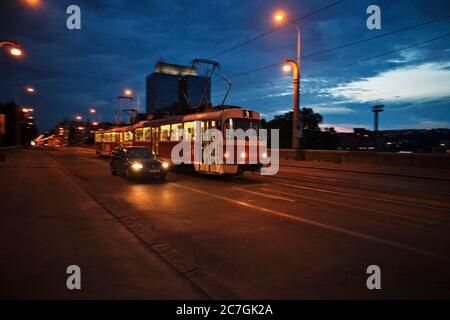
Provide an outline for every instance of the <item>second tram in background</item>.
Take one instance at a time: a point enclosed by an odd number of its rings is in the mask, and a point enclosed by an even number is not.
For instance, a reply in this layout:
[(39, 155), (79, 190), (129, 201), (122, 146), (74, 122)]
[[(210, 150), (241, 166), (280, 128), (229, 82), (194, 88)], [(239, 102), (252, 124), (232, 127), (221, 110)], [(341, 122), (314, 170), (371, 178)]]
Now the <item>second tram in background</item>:
[[(224, 139), (224, 145), (232, 143), (234, 150), (234, 158), (231, 164), (225, 163), (229, 156), (224, 149), (224, 164), (189, 164), (196, 172), (224, 175), (233, 175), (240, 174), (245, 171), (258, 171), (261, 167), (260, 159), (267, 155), (259, 152), (258, 137), (254, 139), (245, 139), (244, 145), (244, 151), (237, 154), (238, 149), (236, 139), (232, 142), (226, 140), (224, 133), (226, 129), (243, 130), (254, 129), (257, 135), (260, 128), (260, 114), (254, 111), (237, 108), (222, 108), (203, 112), (153, 120), (144, 121), (131, 125), (96, 131), (95, 136), (96, 152), (103, 156), (109, 156), (114, 147), (118, 145), (133, 145), (150, 147), (163, 160), (171, 162), (172, 148), (182, 140), (178, 135), (179, 129), (183, 129), (187, 137), (191, 142), (191, 159), (193, 159), (194, 148), (193, 143), (195, 136), (195, 125), (199, 124), (202, 133), (211, 128), (215, 128), (221, 131)], [(205, 146), (210, 142), (202, 142), (202, 151)], [(250, 163), (250, 159), (256, 159), (258, 163)]]

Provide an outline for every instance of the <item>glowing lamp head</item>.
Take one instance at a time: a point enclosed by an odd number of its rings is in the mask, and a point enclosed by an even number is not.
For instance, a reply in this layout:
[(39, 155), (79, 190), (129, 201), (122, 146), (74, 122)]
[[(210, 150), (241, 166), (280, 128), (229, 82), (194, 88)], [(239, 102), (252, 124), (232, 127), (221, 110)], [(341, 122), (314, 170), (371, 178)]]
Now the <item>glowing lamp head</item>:
[(284, 66), (283, 64), (283, 71), (285, 72), (289, 72), (293, 69), (292, 68), (289, 64), (285, 64)]
[(163, 162), (162, 164), (162, 168), (167, 169), (169, 168), (169, 163), (167, 162)]
[(9, 50), (11, 51), (9, 51), (12, 56), (21, 56), (22, 54), (22, 53), (21, 49), (17, 47), (14, 47)]
[(124, 89), (124, 94), (127, 96), (131, 96), (133, 92), (132, 91), (131, 89)]
[(31, 93), (35, 93), (35, 89), (32, 87), (27, 87), (26, 90), (26, 92)]
[(96, 109), (92, 108), (88, 111), (91, 113), (96, 113)]
[(82, 117), (78, 115), (78, 116), (75, 117), (77, 121), (78, 120), (82, 120)]
[(273, 18), (276, 23), (280, 23), (284, 21), (286, 18), (286, 14), (284, 12), (280, 11), (279, 11), (274, 14)]
[(40, 4), (40, 0), (25, 0), (25, 1), (29, 6), (34, 8), (39, 6)]
[(95, 126), (99, 125), (98, 124), (98, 122), (93, 122), (92, 124)]

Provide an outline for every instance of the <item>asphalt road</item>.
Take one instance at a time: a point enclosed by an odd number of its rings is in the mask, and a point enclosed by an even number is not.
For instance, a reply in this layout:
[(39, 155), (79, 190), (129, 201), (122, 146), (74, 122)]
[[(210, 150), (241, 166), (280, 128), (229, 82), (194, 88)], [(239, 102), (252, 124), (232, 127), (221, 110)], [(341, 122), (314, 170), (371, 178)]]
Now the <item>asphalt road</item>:
[[(32, 151), (46, 153), (49, 161), (54, 161), (84, 192), (122, 222), (135, 237), (149, 244), (150, 252), (179, 271), (178, 277), (185, 278), (209, 298), (275, 299), (354, 298), (385, 299), (450, 298), (450, 183), (445, 181), (323, 170), (283, 167), (277, 176), (262, 176), (249, 174), (229, 181), (219, 177), (170, 172), (167, 182), (130, 182), (110, 175), (107, 160), (98, 158), (90, 149), (68, 148), (55, 151)], [(378, 265), (381, 270), (381, 290), (368, 290), (366, 268), (371, 265)]]

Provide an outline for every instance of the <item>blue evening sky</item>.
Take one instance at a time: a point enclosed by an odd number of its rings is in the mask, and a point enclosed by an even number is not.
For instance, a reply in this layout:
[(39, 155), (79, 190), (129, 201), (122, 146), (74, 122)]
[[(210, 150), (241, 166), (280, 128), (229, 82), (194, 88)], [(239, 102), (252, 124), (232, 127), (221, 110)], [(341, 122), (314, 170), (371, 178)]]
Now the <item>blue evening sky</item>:
[[(41, 130), (48, 130), (64, 117), (72, 118), (77, 114), (86, 114), (90, 107), (98, 108), (103, 120), (112, 120), (117, 103), (116, 98), (125, 87), (133, 88), (139, 98), (141, 110), (145, 110), (145, 77), (153, 71), (155, 62), (159, 59), (172, 63), (187, 64), (194, 58), (210, 58), (223, 51), (274, 28), (273, 12), (284, 9), (290, 19), (295, 19), (330, 4), (336, 0), (297, 0), (293, 1), (249, 0), (184, 1), (180, 0), (97, 0), (5, 0), (0, 3), (0, 39), (20, 41), (27, 53), (22, 59), (12, 59), (3, 50), (0, 60), (0, 101), (15, 100), (22, 104), (29, 104), (36, 108), (36, 119)], [(450, 37), (427, 41), (450, 33), (450, 17), (443, 20), (406, 31), (326, 53), (313, 55), (302, 59), (301, 107), (310, 107), (324, 116), (324, 126), (333, 126), (339, 131), (347, 131), (355, 127), (372, 128), (371, 106), (380, 103), (387, 105), (381, 117), (381, 129), (424, 128), (450, 128)], [(335, 6), (301, 20), (302, 40), (302, 55), (306, 56), (324, 50), (450, 15), (450, 2), (445, 0), (376, 0), (347, 0)], [(232, 78), (233, 86), (227, 103), (259, 111), (267, 119), (292, 109), (292, 78), (277, 66), (237, 77), (232, 76), (281, 62), (286, 58), (296, 58), (296, 32), (293, 26), (286, 27), (215, 58), (223, 65), (224, 72)], [(76, 3), (81, 9), (82, 30), (71, 30), (66, 29), (66, 7)], [(374, 3), (381, 8), (382, 30), (369, 30), (366, 26), (366, 8)], [(213, 103), (219, 103), (226, 86), (219, 81), (214, 81), (212, 89)], [(35, 87), (37, 91), (33, 96), (25, 94), (23, 88), (29, 85)], [(378, 55), (382, 57), (354, 63)], [(392, 51), (398, 51), (389, 55), (381, 55)], [(37, 3), (34, 8), (28, 2)]]

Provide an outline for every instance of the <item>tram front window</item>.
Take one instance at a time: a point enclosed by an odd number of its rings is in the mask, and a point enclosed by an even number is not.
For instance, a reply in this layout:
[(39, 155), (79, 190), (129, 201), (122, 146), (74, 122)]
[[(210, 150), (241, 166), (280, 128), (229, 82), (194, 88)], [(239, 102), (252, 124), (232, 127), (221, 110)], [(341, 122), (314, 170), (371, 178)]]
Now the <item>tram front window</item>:
[(257, 131), (258, 131), (260, 121), (258, 120), (254, 120), (235, 118), (231, 118), (226, 120), (224, 124), (224, 130), (231, 129), (235, 130), (240, 129), (246, 131), (249, 129), (253, 129)]

